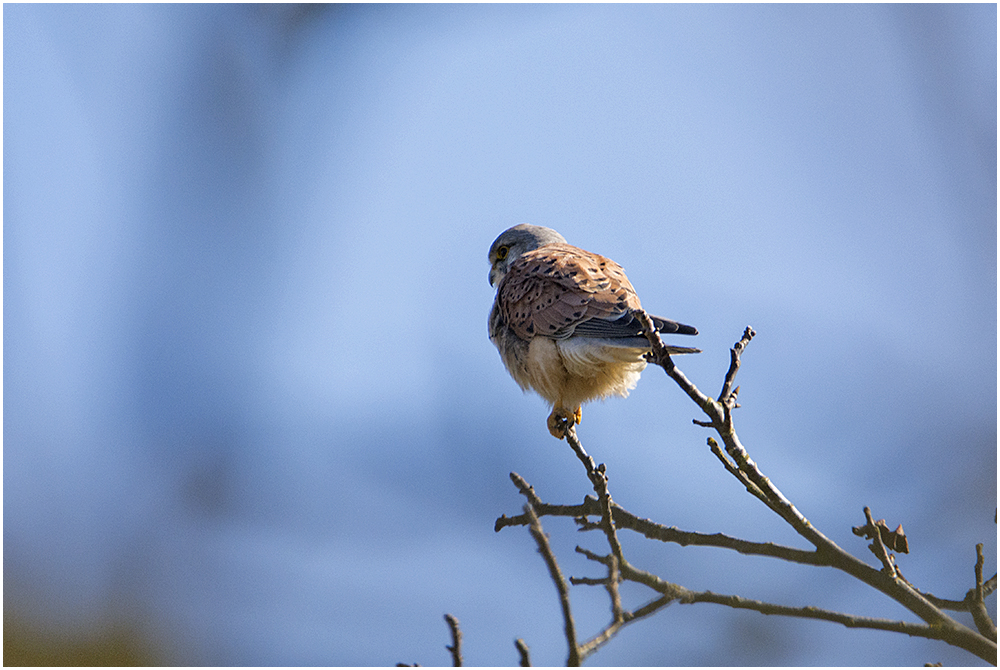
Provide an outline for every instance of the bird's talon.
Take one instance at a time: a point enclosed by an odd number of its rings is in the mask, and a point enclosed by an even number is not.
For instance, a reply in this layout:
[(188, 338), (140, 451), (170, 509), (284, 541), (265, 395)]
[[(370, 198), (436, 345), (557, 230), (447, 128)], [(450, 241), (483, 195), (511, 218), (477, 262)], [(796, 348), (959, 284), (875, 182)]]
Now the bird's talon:
[(548, 428), (551, 434), (558, 439), (564, 439), (566, 435), (573, 426), (578, 423), (581, 415), (580, 407), (571, 413), (564, 408), (554, 408), (547, 421)]

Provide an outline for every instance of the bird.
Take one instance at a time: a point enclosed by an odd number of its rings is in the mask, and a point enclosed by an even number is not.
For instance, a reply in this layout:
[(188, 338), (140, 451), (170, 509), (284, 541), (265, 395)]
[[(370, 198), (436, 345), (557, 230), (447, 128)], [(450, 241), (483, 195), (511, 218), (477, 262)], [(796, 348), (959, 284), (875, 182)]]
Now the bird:
[[(610, 259), (568, 244), (563, 236), (551, 228), (524, 223), (508, 228), (496, 238), (489, 249), (489, 283), (497, 289), (489, 320), (489, 335), (510, 375), (525, 392), (532, 389), (553, 407), (546, 424), (552, 436), (561, 439), (582, 419), (582, 403), (614, 396), (627, 397), (646, 365), (645, 354), (652, 350), (634, 314), (642, 305), (622, 267)], [(697, 335), (697, 328), (664, 318), (650, 316), (659, 333)], [(697, 348), (665, 345), (670, 354), (701, 353)]]

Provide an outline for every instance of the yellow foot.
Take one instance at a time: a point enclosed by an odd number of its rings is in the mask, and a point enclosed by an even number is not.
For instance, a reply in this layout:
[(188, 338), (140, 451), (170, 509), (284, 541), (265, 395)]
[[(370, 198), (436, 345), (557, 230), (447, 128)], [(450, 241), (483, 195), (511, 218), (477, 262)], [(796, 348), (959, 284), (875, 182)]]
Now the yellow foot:
[(579, 407), (572, 411), (562, 407), (555, 407), (548, 418), (547, 423), (548, 428), (551, 434), (558, 439), (564, 439), (566, 434), (570, 428), (581, 421), (582, 417), (582, 409)]

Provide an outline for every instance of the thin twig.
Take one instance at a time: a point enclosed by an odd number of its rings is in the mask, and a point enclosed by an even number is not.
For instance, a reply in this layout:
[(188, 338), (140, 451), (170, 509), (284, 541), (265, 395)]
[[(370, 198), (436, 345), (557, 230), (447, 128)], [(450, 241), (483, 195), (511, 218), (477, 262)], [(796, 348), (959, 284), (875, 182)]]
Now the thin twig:
[(580, 658), (585, 659), (595, 652), (602, 646), (614, 637), (627, 622), (623, 619), (616, 619), (595, 636), (580, 645)]
[(703, 411), (710, 413), (706, 406), (710, 407), (716, 403), (698, 390), (675, 366), (660, 336), (648, 314), (641, 309), (634, 312), (634, 316), (641, 326), (644, 334), (651, 344), (652, 352), (648, 359), (663, 368), (681, 387), (684, 392), (688, 394)]
[[(829, 566), (829, 557), (814, 551), (809, 551), (772, 543), (759, 543), (728, 536), (722, 533), (708, 534), (681, 530), (655, 523), (649, 519), (639, 517), (612, 502), (615, 528), (637, 532), (650, 539), (686, 546), (692, 545), (730, 549), (746, 555), (766, 556), (808, 565)], [(542, 502), (532, 488), (517, 473), (511, 473), (511, 478), (522, 492), (529, 489), (535, 500), (532, 504), (537, 516), (558, 516), (575, 518), (581, 530), (603, 530), (602, 524), (593, 524), (586, 519), (590, 516), (601, 516), (600, 504), (595, 498), (587, 496), (581, 505), (556, 505)], [(527, 515), (522, 514), (513, 517), (501, 516), (495, 523), (496, 531), (509, 526), (526, 526), (531, 522)]]
[(917, 589), (923, 597), (940, 609), (945, 609), (953, 611), (969, 612), (969, 603), (965, 600), (954, 600), (937, 597), (932, 594)]
[(622, 550), (616, 531), (612, 509), (613, 505), (608, 486), (608, 481), (604, 464), (595, 467), (593, 460), (584, 449), (577, 436), (575, 426), (571, 426), (566, 434), (566, 439), (585, 466), (601, 507), (601, 515), (604, 529), (609, 545), (620, 563), (624, 561)]
[(756, 485), (722, 449), (714, 438), (708, 437), (707, 443), (711, 451), (720, 461), (727, 470), (743, 484), (747, 491), (753, 495), (777, 513), (781, 513), (780, 508), (761, 488)]
[(621, 598), (618, 586), (621, 581), (619, 566), (619, 561), (613, 552), (608, 567), (608, 574), (606, 586), (611, 602), (613, 622), (617, 622), (622, 620), (622, 607)]
[(872, 529), (872, 535), (873, 543), (869, 547), (883, 565), (883, 571), (894, 578), (897, 574), (896, 569), (891, 557), (888, 552), (873, 518), (870, 507), (865, 506), (863, 510), (867, 521), (868, 526)]
[(515, 639), (515, 645), (519, 653), (519, 663), (520, 667), (531, 667), (530, 651), (529, 648), (522, 638)]
[[(538, 516), (577, 516), (589, 514), (600, 516), (600, 504), (595, 498), (585, 497), (583, 505), (554, 505), (543, 502), (534, 491), (533, 487), (529, 484), (517, 473), (511, 472), (509, 476), (521, 494), (526, 497)], [(495, 533), (508, 526), (529, 525), (530, 521), (527, 515), (523, 514), (512, 517), (502, 515), (495, 521)]]
[[(621, 609), (617, 587), (612, 596), (612, 607), (614, 614), (612, 620), (605, 628), (592, 638), (580, 645), (580, 654), (581, 660), (585, 659), (616, 635), (624, 626), (651, 615), (674, 600), (674, 597), (661, 596), (633, 612)], [(612, 583), (617, 585), (620, 580), (619, 576), (611, 577), (610, 572), (617, 567), (617, 561), (613, 553), (602, 557), (586, 549), (577, 546), (575, 550), (590, 559), (608, 566), (609, 570), (609, 577), (604, 579), (578, 578), (571, 578), (571, 582), (575, 584), (602, 585), (607, 587)], [(640, 572), (626, 563), (626, 569), (632, 574)]]
[(575, 624), (572, 613), (568, 586), (559, 567), (547, 537), (543, 530), (539, 520), (530, 504), (525, 504), (524, 510), (531, 520), (529, 529), (548, 568), (551, 577), (556, 586), (558, 592), (564, 620), (564, 628), (569, 650), (567, 666), (580, 666), (579, 650), (576, 640)]
[(450, 614), (445, 614), (444, 617), (449, 626), (452, 638), (452, 645), (445, 648), (451, 652), (452, 658), (452, 663), (453, 667), (459, 667), (463, 666), (463, 661), (461, 651), (461, 647), (462, 635), (457, 618)]
[(662, 593), (664, 598), (684, 604), (705, 603), (715, 603), (733, 608), (753, 610), (768, 615), (775, 615), (826, 620), (838, 623), (851, 628), (865, 628), (903, 633), (911, 636), (950, 641), (949, 631), (939, 626), (924, 624), (917, 624), (894, 620), (856, 616), (814, 607), (792, 607), (729, 595), (717, 594), (710, 591), (696, 592), (666, 581), (647, 572), (634, 570), (625, 570), (622, 577), (626, 580), (641, 583)]
[(903, 633), (911, 636), (931, 639), (948, 640), (948, 633), (940, 627), (926, 624), (919, 624), (886, 619), (856, 616), (814, 607), (792, 607), (743, 598), (738, 596), (727, 596), (706, 591), (697, 593), (693, 592), (678, 601), (682, 604), (690, 604), (703, 602), (720, 604), (733, 608), (754, 610), (766, 615), (774, 615), (825, 620), (841, 624), (850, 628), (863, 628)]
[(677, 599), (665, 596), (661, 596), (654, 599), (635, 611), (623, 611), (621, 620), (613, 622), (592, 639), (581, 645), (581, 657), (585, 658), (594, 652), (611, 639), (624, 627), (649, 616), (653, 614)]
[(723, 386), (719, 396), (719, 400), (724, 400), (730, 396), (733, 383), (737, 372), (740, 366), (740, 357), (742, 352), (756, 334), (750, 326), (747, 326), (740, 340), (731, 348), (731, 360), (730, 367), (725, 376)]
[(567, 429), (565, 437), (567, 442), (571, 447), (578, 458), (585, 467), (588, 476), (596, 487), (596, 482), (594, 482), (598, 467), (593, 459), (585, 450), (577, 437), (575, 425)]
[(984, 564), (983, 543), (976, 544), (977, 557), (975, 568), (975, 587), (968, 592), (965, 599), (968, 603), (970, 612), (979, 632), (996, 643), (997, 640), (997, 627), (989, 615), (985, 604), (983, 575), (982, 570)]

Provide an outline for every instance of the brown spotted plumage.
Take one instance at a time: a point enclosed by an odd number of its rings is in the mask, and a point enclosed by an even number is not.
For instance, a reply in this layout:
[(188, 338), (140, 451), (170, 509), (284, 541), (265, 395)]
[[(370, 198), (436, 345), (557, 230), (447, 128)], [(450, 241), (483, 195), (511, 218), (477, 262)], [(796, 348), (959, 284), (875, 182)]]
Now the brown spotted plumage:
[[(650, 348), (632, 314), (641, 304), (622, 267), (612, 260), (567, 244), (560, 234), (548, 228), (523, 224), (508, 229), (495, 240), (489, 252), (490, 283), (498, 287), (490, 318), (490, 335), (509, 373), (524, 390), (533, 389), (554, 406), (547, 425), (554, 436), (562, 438), (566, 430), (581, 419), (581, 403), (614, 395), (627, 396), (646, 364), (643, 356)], [(657, 329), (662, 333), (697, 334), (696, 328), (653, 316)], [(670, 353), (697, 353), (698, 349), (668, 346)]]
[(506, 322), (519, 337), (526, 339), (539, 335), (560, 339), (571, 336), (576, 325), (592, 318), (620, 317), (626, 310), (640, 307), (639, 300), (620, 266), (611, 260), (563, 243), (554, 243), (523, 254), (509, 267), (505, 280), (498, 289), (498, 301)]

